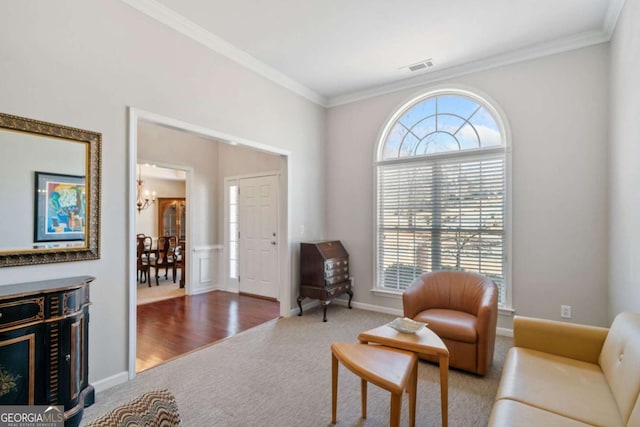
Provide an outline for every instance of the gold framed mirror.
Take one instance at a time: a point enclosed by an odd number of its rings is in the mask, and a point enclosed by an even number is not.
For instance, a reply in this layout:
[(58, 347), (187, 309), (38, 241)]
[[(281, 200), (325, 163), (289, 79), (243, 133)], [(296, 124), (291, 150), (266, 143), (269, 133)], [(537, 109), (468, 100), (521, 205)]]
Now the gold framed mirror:
[(0, 170), (0, 267), (4, 267), (98, 259), (100, 252), (101, 133), (0, 113), (0, 150), (3, 160)]

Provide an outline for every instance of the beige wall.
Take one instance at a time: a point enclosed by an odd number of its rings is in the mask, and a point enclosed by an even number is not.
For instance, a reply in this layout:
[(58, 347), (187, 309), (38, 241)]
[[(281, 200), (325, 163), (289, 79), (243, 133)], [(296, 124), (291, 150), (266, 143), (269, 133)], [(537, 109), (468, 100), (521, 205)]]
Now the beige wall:
[[(268, 172), (272, 172), (283, 173), (283, 161), (280, 156), (263, 152), (258, 150), (245, 148), (238, 146), (234, 146), (227, 144), (219, 143), (218, 176), (217, 190), (218, 192), (218, 215), (220, 219), (218, 226), (218, 243), (224, 245), (224, 204), (225, 178), (252, 175)], [(280, 208), (280, 221), (286, 221), (286, 211)], [(280, 202), (286, 202), (287, 194), (280, 194)], [(220, 277), (221, 284), (224, 285), (226, 278)], [(281, 175), (281, 179), (286, 179), (286, 175)], [(297, 289), (293, 291), (297, 298)], [(295, 284), (293, 288), (298, 288)]]
[(640, 2), (633, 0), (627, 0), (620, 16), (611, 44), (610, 167), (610, 216), (611, 230), (609, 244), (610, 269), (609, 273), (610, 295), (609, 315), (610, 319), (622, 311), (640, 312), (640, 179), (640, 25)]
[[(510, 123), (512, 135), (512, 279), (513, 307), (517, 314), (560, 320), (560, 304), (573, 306), (573, 321), (598, 325), (607, 324), (607, 169), (608, 45), (599, 45), (588, 48), (464, 76), (451, 81), (439, 82), (436, 86), (457, 85), (486, 94), (500, 106)], [(407, 90), (328, 109), (326, 190), (331, 200), (327, 210), (327, 237), (342, 240), (349, 253), (356, 287), (354, 299), (361, 303), (400, 309), (401, 299), (378, 296), (371, 293), (374, 282), (374, 221), (373, 212), (374, 152), (380, 130), (389, 115), (412, 96), (435, 86), (426, 86), (421, 89)], [(500, 316), (500, 326), (511, 328), (510, 316)]]
[[(144, 178), (144, 190), (155, 191), (157, 198), (184, 198), (186, 195), (186, 182), (183, 180), (175, 180), (151, 178)], [(158, 237), (158, 202), (141, 211), (136, 213), (136, 234), (141, 233), (154, 238)]]
[[(288, 168), (292, 183), (290, 198), (308, 209), (291, 209), (290, 222), (292, 231), (306, 223), (306, 235), (289, 234), (292, 250), (301, 238), (318, 238), (323, 232), (323, 163), (318, 161), (324, 151), (325, 109), (259, 76), (135, 10), (118, 0), (83, 1), (79, 0), (8, 2), (0, 15), (0, 111), (100, 132), (103, 136), (101, 210), (101, 260), (0, 269), (0, 285), (28, 281), (88, 274), (98, 277), (91, 287), (92, 300), (90, 329), (89, 376), (91, 383), (121, 379), (128, 366), (128, 262), (128, 214), (134, 207), (129, 205), (128, 193), (129, 179), (128, 172), (127, 110), (129, 106), (291, 152)], [(293, 308), (295, 300), (284, 303)], [(293, 300), (298, 292), (291, 289)]]
[(197, 226), (197, 233), (193, 234), (189, 231), (192, 224), (187, 224), (188, 231), (193, 239), (189, 246), (194, 247), (213, 245), (217, 242), (217, 221), (219, 220), (217, 212), (217, 178), (218, 144), (211, 140), (186, 132), (161, 126), (143, 121), (138, 122), (138, 136), (137, 157), (139, 161), (154, 162), (163, 167), (169, 166), (177, 168), (190, 168), (193, 172), (191, 177), (192, 193), (196, 196), (188, 201), (190, 212), (188, 219), (192, 219)]

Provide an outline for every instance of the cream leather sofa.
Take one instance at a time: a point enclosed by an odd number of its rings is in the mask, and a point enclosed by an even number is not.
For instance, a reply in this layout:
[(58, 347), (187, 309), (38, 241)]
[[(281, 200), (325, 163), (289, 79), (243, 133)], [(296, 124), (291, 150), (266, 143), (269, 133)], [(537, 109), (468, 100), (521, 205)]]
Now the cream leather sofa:
[(489, 422), (489, 426), (511, 427), (515, 426), (574, 427), (580, 426), (631, 427), (640, 427), (640, 314), (622, 313), (616, 317), (610, 329), (516, 316), (514, 320), (514, 347), (509, 350)]

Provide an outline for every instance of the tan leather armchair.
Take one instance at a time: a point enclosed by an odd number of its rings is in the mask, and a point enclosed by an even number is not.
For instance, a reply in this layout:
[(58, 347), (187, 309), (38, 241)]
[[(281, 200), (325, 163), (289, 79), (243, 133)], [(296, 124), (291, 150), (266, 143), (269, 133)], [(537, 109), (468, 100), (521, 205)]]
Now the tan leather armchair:
[[(425, 323), (441, 338), (450, 351), (450, 366), (484, 376), (488, 371), (493, 359), (496, 332), (498, 308), (498, 289), (492, 281), (484, 276), (474, 273), (458, 271), (437, 271), (424, 274), (417, 278), (403, 294), (403, 302), (404, 316)], [(436, 358), (426, 355), (418, 355), (423, 359), (437, 362)]]

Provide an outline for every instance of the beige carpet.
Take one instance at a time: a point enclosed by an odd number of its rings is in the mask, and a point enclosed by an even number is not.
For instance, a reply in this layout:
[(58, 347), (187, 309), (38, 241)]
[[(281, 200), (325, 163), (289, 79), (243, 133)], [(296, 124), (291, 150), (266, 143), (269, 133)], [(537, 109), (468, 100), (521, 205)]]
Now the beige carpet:
[(185, 295), (184, 289), (180, 287), (178, 282), (174, 284), (171, 277), (171, 273), (169, 273), (169, 279), (166, 279), (162, 276), (160, 276), (158, 287), (155, 283), (155, 278), (152, 278), (151, 282), (152, 286), (150, 288), (147, 283), (137, 283), (137, 305), (149, 303), (171, 298), (180, 297)]
[[(358, 332), (389, 322), (394, 316), (337, 306), (329, 306), (327, 323), (323, 323), (321, 309), (311, 310), (301, 317), (296, 316), (264, 324), (194, 353), (139, 374), (136, 379), (97, 394), (95, 404), (85, 410), (83, 421), (87, 422), (114, 407), (152, 389), (168, 388), (176, 397), (184, 426), (329, 426), (331, 419), (331, 363), (330, 342), (355, 342)], [(493, 366), (488, 375), (482, 378), (454, 370), (449, 374), (449, 425), (453, 427), (486, 426), (506, 353), (513, 340), (498, 336)], [(389, 394), (374, 386), (369, 386), (368, 419), (360, 420), (359, 379), (341, 366), (339, 381), (338, 426), (388, 426)], [(417, 426), (441, 426), (439, 372), (436, 365), (421, 362), (419, 368)], [(402, 425), (407, 426), (408, 402), (405, 394), (402, 409)]]

